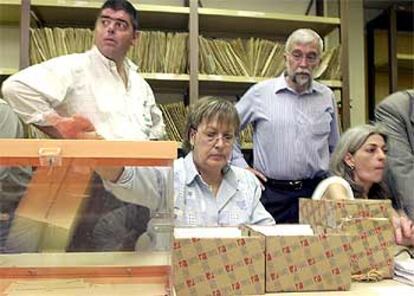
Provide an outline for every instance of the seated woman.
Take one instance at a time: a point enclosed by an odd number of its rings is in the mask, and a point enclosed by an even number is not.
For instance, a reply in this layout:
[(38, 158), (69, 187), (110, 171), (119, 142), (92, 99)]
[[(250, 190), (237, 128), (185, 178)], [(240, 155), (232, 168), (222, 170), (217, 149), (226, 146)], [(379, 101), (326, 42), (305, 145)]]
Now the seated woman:
[[(352, 199), (356, 198), (375, 199), (383, 199), (389, 196), (388, 190), (382, 180), (386, 161), (386, 145), (387, 137), (379, 128), (371, 125), (363, 125), (347, 130), (341, 137), (335, 150), (332, 155), (330, 163), (330, 171), (333, 176), (326, 179), (320, 183), (313, 194), (312, 199)], [(414, 245), (414, 227), (412, 221), (407, 218), (404, 214), (399, 214), (394, 209), (392, 221), (395, 229), (395, 233), (396, 243), (404, 245)]]
[[(265, 209), (260, 201), (261, 191), (260, 183), (254, 175), (247, 170), (229, 165), (234, 140), (239, 130), (239, 119), (237, 111), (231, 102), (219, 98), (207, 97), (192, 105), (188, 115), (184, 137), (183, 148), (188, 154), (174, 162), (174, 198), (175, 224), (185, 226), (206, 226), (252, 224), (270, 225), (275, 223), (274, 219)], [(163, 190), (167, 178), (165, 170), (157, 168), (137, 168), (127, 167), (119, 170), (99, 170), (98, 172), (106, 182), (107, 189), (111, 190), (113, 194), (123, 201), (135, 203), (156, 211), (162, 208), (165, 203)]]

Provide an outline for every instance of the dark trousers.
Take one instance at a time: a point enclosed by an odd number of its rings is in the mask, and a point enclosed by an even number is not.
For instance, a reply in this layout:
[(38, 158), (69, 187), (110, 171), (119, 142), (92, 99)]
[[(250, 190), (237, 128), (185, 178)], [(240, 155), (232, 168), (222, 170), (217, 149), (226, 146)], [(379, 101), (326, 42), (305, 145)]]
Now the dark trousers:
[(316, 178), (314, 179), (309, 179), (302, 182), (300, 186), (290, 186), (282, 184), (274, 184), (280, 182), (276, 181), (274, 182), (270, 179), (265, 184), (265, 189), (262, 193), (261, 201), (266, 209), (273, 217), (277, 223), (299, 223), (299, 198), (310, 198), (318, 184), (324, 178)]

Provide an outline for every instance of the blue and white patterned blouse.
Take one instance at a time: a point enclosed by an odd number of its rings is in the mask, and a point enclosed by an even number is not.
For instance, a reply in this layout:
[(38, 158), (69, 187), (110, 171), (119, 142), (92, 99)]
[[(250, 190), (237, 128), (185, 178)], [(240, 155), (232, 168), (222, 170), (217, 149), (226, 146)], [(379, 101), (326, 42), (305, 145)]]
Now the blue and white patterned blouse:
[[(260, 202), (261, 190), (259, 182), (253, 174), (245, 169), (232, 166), (227, 167), (222, 182), (216, 196), (214, 196), (208, 184), (203, 181), (195, 166), (191, 152), (184, 158), (180, 158), (174, 162), (174, 210), (176, 218), (175, 224), (182, 226), (216, 226), (221, 225), (226, 226), (244, 224), (253, 224), (270, 225), (276, 223)], [(162, 168), (127, 167), (117, 183), (106, 183), (107, 187), (120, 199), (129, 202), (146, 206), (153, 211), (158, 211), (166, 205), (167, 188), (166, 184), (168, 169)]]

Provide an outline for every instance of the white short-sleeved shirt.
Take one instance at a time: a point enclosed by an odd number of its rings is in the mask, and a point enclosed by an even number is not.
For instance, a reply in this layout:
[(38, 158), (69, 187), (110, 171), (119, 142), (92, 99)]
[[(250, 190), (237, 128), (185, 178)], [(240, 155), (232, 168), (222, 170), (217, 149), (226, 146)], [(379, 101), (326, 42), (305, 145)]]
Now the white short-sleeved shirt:
[(312, 196), (312, 199), (316, 200), (320, 200), (323, 196), (330, 185), (335, 184), (339, 184), (343, 186), (346, 190), (348, 199), (354, 199), (354, 195), (351, 187), (349, 183), (344, 179), (340, 177), (336, 176), (332, 176), (326, 179), (325, 179), (319, 183)]

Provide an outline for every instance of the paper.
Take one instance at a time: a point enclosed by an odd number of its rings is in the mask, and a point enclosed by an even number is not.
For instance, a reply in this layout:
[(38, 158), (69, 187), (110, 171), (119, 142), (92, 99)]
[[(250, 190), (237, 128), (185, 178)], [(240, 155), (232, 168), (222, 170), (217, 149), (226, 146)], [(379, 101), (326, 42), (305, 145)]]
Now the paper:
[(234, 238), (241, 237), (242, 233), (240, 229), (236, 227), (191, 227), (187, 228), (174, 228), (174, 235), (175, 239), (188, 238)]
[(404, 259), (396, 259), (394, 264), (394, 279), (401, 282), (414, 286), (414, 259), (408, 258)]
[(268, 226), (253, 225), (249, 226), (250, 228), (267, 236), (286, 236), (309, 235), (314, 235), (314, 233), (310, 225), (306, 224), (282, 224), (278, 225)]

